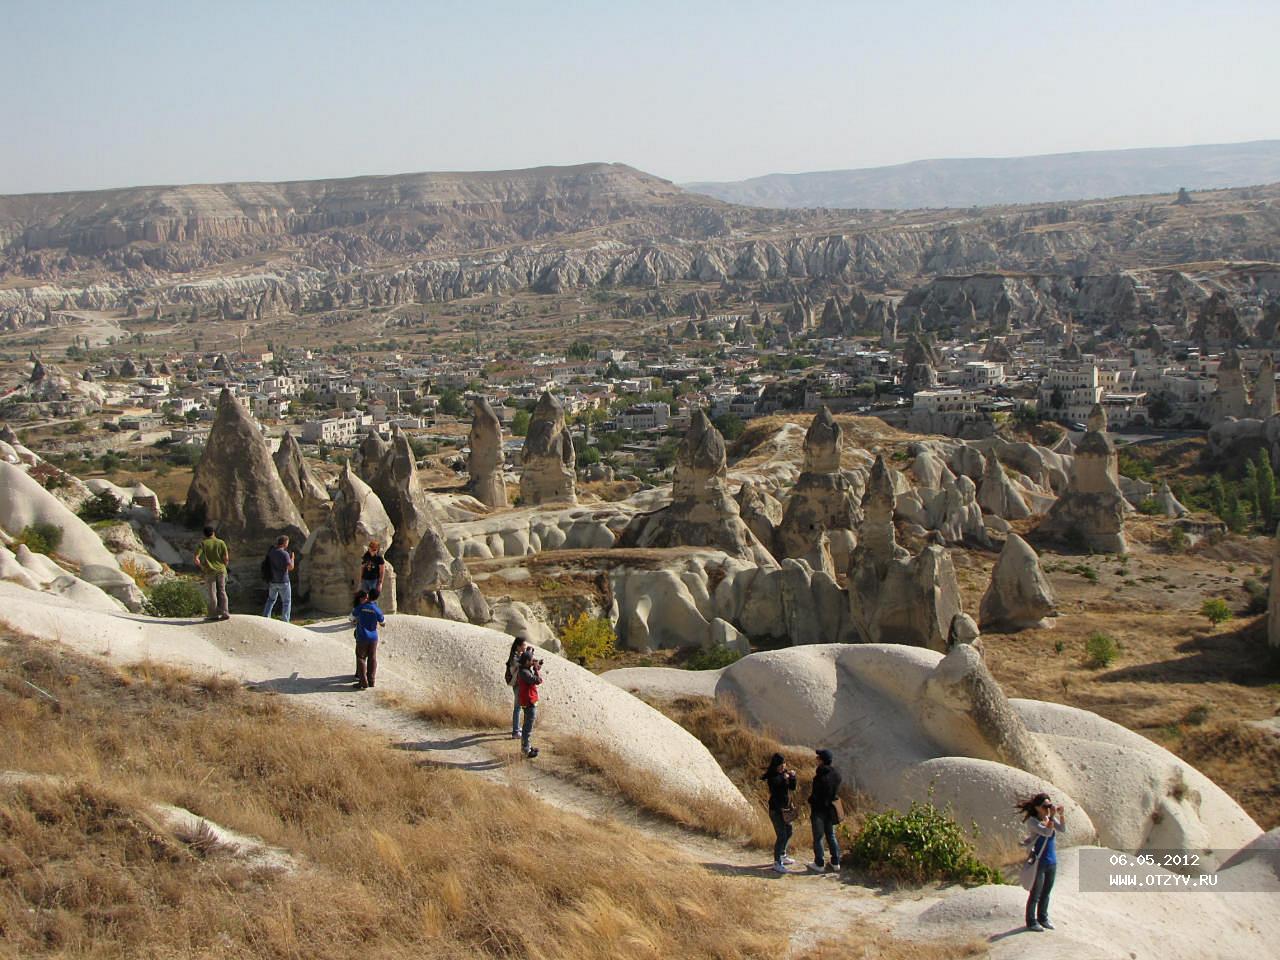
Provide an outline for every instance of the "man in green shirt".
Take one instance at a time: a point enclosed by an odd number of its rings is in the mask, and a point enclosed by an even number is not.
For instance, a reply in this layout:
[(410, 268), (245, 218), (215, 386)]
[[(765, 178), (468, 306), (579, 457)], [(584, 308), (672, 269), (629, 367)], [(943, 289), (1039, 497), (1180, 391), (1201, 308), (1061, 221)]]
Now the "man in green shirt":
[(227, 544), (215, 536), (215, 528), (211, 525), (207, 525), (202, 529), (205, 537), (195, 552), (195, 564), (203, 572), (206, 586), (209, 593), (208, 619), (226, 620), (230, 618), (226, 588), (227, 569), (230, 557)]

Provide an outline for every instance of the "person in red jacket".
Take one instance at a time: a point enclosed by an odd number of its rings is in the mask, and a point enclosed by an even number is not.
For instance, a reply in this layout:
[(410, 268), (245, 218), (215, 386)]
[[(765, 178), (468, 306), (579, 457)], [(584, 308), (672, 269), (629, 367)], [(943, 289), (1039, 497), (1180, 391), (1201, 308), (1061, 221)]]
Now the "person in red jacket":
[(523, 712), (523, 721), (521, 731), (521, 750), (524, 757), (532, 759), (538, 755), (538, 749), (532, 746), (530, 740), (536, 717), (536, 705), (539, 698), (538, 687), (543, 681), (540, 672), (543, 660), (535, 660), (533, 648), (527, 647), (520, 655), (517, 679), (517, 698)]

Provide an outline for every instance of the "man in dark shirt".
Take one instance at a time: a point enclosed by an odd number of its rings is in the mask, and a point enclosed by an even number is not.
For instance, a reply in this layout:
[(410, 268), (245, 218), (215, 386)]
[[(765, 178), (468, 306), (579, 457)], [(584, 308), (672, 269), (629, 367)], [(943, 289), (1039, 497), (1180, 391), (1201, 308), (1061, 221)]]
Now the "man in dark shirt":
[(830, 853), (830, 867), (839, 872), (841, 854), (835, 834), (837, 819), (835, 805), (842, 779), (840, 774), (832, 765), (833, 756), (830, 750), (824, 748), (816, 751), (817, 766), (809, 799), (815, 860), (809, 868), (820, 872), (825, 869), (823, 844), (824, 838)]
[(288, 536), (282, 535), (277, 538), (276, 544), (269, 552), (267, 556), (271, 577), (268, 587), (268, 596), (262, 615), (267, 618), (271, 617), (277, 598), (282, 602), (282, 620), (287, 623), (291, 621), (291, 584), (289, 575), (295, 565), (295, 556), (288, 548), (290, 542)]
[(361, 558), (361, 568), (359, 589), (365, 591), (371, 595), (381, 596), (385, 570), (385, 559), (380, 551), (380, 543), (376, 540), (371, 540), (365, 553)]

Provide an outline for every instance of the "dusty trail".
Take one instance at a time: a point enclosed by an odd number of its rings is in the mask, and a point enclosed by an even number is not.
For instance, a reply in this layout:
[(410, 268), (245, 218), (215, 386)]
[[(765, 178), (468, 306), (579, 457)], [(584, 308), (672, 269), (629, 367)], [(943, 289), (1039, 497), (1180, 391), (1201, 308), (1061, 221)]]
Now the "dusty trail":
[[(547, 764), (524, 760), (508, 734), (501, 730), (449, 727), (416, 718), (381, 701), (374, 692), (352, 689), (347, 675), (318, 681), (298, 676), (250, 684), (258, 689), (272, 690), (337, 719), (387, 737), (388, 748), (413, 751), (433, 765), (465, 771), (497, 784), (517, 788), (544, 802), (580, 816), (621, 824), (673, 849), (674, 853), (739, 882), (765, 886), (775, 899), (778, 912), (793, 922), (789, 947), (796, 953), (827, 937), (840, 934), (857, 921), (888, 914), (914, 913), (941, 897), (907, 893), (882, 895), (871, 889), (846, 883), (833, 874), (819, 875), (807, 871), (800, 865), (810, 858), (807, 822), (799, 820), (791, 852), (798, 862), (785, 877), (772, 872), (770, 854), (694, 832), (636, 809), (619, 799), (583, 787), (556, 775)], [(379, 663), (380, 680), (401, 689), (392, 658)]]

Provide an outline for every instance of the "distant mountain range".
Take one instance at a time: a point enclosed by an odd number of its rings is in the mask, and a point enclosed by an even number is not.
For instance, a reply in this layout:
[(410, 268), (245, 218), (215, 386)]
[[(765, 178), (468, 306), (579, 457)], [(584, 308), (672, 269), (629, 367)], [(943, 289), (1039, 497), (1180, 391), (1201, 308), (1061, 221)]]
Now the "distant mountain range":
[(1248, 186), (1280, 181), (1280, 139), (1245, 143), (1083, 152), (1020, 157), (925, 160), (883, 167), (793, 174), (773, 174), (740, 181), (687, 183), (684, 189), (736, 204), (777, 208), (845, 208), (908, 209), (1078, 200), (1142, 194)]

